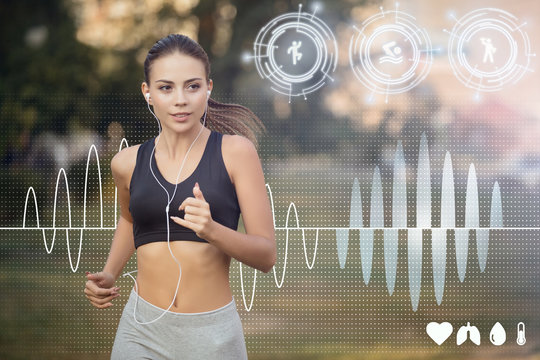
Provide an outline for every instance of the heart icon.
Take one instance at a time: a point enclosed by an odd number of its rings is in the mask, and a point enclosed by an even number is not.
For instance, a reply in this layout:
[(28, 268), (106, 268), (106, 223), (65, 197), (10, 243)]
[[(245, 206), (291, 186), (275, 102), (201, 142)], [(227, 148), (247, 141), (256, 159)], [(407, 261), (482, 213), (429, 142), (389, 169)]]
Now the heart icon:
[(430, 322), (426, 327), (426, 331), (433, 341), (440, 345), (445, 342), (452, 333), (453, 329), (452, 325), (448, 322), (439, 323), (435, 322)]

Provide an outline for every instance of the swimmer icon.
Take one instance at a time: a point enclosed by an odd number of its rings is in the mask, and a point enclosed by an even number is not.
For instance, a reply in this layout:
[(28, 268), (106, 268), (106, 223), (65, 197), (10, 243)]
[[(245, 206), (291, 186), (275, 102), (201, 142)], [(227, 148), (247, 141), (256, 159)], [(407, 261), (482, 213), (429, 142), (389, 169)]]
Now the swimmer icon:
[(521, 346), (525, 345), (526, 341), (525, 334), (525, 325), (523, 322), (519, 322), (517, 326), (517, 341), (516, 339), (517, 344)]

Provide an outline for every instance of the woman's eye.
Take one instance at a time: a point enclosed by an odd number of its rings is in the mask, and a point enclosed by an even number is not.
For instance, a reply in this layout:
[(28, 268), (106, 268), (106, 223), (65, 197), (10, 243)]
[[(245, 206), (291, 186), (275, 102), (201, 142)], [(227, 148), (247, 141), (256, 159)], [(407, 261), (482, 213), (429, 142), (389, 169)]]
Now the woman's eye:
[(192, 84), (188, 86), (190, 89), (196, 89), (200, 88), (200, 85), (198, 84)]
[(163, 90), (167, 90), (171, 87), (168, 85), (166, 85), (159, 88), (159, 89)]

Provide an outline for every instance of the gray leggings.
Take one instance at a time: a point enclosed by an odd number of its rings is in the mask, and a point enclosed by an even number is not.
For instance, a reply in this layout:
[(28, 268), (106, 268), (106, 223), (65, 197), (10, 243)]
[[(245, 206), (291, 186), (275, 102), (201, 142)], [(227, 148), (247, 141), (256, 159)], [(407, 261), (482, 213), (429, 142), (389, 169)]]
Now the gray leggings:
[(138, 324), (133, 317), (133, 310), (138, 296), (135, 318), (140, 322), (147, 322), (155, 319), (162, 314), (164, 310), (139, 297), (132, 287), (131, 293), (120, 319), (111, 354), (111, 360), (122, 359), (199, 359), (247, 360), (247, 353), (241, 320), (236, 307), (235, 298), (228, 304), (220, 308), (205, 312), (193, 313), (179, 313), (168, 311), (160, 318), (154, 322), (147, 324)]

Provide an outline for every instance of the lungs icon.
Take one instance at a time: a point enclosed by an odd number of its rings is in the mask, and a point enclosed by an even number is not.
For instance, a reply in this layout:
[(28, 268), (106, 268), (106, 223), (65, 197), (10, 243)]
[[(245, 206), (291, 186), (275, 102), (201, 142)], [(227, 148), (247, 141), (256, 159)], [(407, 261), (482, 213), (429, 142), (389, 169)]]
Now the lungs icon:
[(467, 326), (463, 326), (458, 330), (457, 337), (457, 345), (460, 345), (466, 341), (468, 337), (469, 337), (471, 341), (477, 345), (480, 345), (480, 333), (476, 326), (471, 326), (469, 322), (467, 322)]

